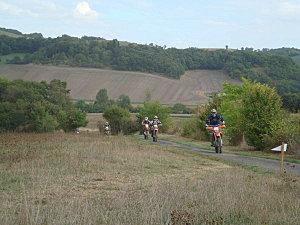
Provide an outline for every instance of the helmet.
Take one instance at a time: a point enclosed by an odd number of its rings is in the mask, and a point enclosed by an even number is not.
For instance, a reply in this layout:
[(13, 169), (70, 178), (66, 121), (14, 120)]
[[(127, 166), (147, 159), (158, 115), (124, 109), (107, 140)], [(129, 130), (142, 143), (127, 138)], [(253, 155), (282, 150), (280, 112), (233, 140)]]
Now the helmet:
[(213, 113), (217, 113), (216, 109), (212, 109), (211, 112)]
[(158, 119), (158, 117), (156, 116), (154, 116), (154, 119)]
[(107, 122), (105, 122), (105, 125), (109, 125), (109, 123)]
[(145, 117), (145, 120), (148, 120), (148, 117)]

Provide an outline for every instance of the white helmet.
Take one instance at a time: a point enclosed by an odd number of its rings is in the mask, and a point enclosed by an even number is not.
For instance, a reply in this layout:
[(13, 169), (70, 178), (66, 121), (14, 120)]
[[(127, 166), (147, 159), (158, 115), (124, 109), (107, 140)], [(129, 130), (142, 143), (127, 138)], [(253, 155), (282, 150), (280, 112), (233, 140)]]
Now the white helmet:
[(156, 116), (154, 116), (154, 119), (158, 119), (158, 117)]
[(105, 122), (105, 125), (109, 125), (109, 123), (107, 122)]
[(217, 113), (216, 109), (212, 109), (211, 112), (213, 113)]
[(145, 120), (148, 120), (148, 117), (145, 117)]

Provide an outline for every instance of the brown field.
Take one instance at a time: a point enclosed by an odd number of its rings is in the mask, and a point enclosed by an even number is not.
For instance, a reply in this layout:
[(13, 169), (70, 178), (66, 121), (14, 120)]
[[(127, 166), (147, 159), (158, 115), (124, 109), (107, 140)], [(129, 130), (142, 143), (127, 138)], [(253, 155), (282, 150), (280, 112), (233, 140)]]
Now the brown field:
[(0, 66), (0, 76), (12, 79), (20, 79), (40, 81), (44, 80), (49, 81), (53, 79), (58, 79), (66, 81), (71, 92), (71, 97), (75, 99), (94, 100), (99, 89), (106, 88), (110, 98), (116, 99), (122, 94), (128, 95), (134, 103), (139, 103), (145, 100), (146, 91), (150, 93), (153, 100), (158, 100), (165, 104), (172, 104), (180, 102), (187, 105), (194, 105), (208, 101), (207, 94), (221, 91), (223, 81), (238, 82), (231, 79), (221, 71), (201, 70), (193, 71), (189, 71), (178, 80), (174, 80), (159, 76), (150, 74), (135, 72), (120, 71), (97, 69), (47, 66), (43, 66), (30, 64), (31, 65), (6, 65)]
[(0, 134), (0, 224), (10, 225), (27, 224), (63, 224), (100, 224), (117, 225), (130, 224), (134, 225), (147, 224), (159, 225), (200, 224), (215, 225), (228, 224), (283, 224), (296, 225), (300, 224), (299, 212), (300, 208), (300, 183), (298, 177), (280, 176), (269, 174), (257, 173), (209, 159), (195, 153), (185, 152), (177, 149), (144, 144), (136, 141), (129, 137), (103, 137), (99, 133), (75, 134), (53, 133), (55, 134)]

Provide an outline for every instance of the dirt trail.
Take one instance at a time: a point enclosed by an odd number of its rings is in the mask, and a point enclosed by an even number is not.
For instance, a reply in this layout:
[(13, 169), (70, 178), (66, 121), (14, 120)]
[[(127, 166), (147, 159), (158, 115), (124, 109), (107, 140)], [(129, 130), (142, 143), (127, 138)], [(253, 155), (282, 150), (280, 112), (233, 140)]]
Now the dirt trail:
[[(187, 144), (180, 143), (176, 143), (171, 141), (161, 140), (156, 144), (167, 146), (177, 147), (179, 148), (193, 151), (198, 152), (204, 155), (218, 158), (241, 165), (248, 166), (253, 166), (261, 168), (268, 171), (275, 172), (279, 172), (280, 168), (280, 161), (276, 160), (254, 157), (237, 155), (228, 153), (216, 154), (214, 151), (206, 150), (196, 147), (191, 146)], [(285, 162), (284, 164), (286, 172), (286, 173), (295, 175), (300, 176), (300, 164)]]

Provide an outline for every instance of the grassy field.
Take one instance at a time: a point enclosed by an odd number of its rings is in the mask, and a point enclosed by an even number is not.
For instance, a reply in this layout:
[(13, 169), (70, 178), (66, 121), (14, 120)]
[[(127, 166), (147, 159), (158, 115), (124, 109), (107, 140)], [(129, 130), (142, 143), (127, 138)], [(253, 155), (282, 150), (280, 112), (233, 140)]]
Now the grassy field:
[(261, 174), (229, 165), (203, 157), (195, 153), (186, 152), (171, 148), (143, 144), (130, 137), (105, 137), (96, 133), (82, 134), (78, 135), (74, 134), (55, 133), (53, 134), (0, 134), (0, 224), (8, 225), (13, 224), (110, 224), (114, 225), (121, 224), (215, 224), (299, 224), (300, 196), (300, 183), (298, 177), (281, 177), (269, 174)]
[(158, 100), (162, 103), (167, 104), (174, 104), (180, 102), (187, 105), (195, 105), (206, 102), (208, 99), (207, 94), (214, 92), (218, 92), (222, 89), (222, 85), (224, 81), (240, 83), (231, 79), (221, 71), (206, 70), (188, 71), (182, 76), (180, 80), (171, 79), (156, 75), (138, 72), (133, 72), (109, 70), (90, 68), (58, 67), (52, 66), (31, 65), (6, 65), (0, 67), (0, 76), (12, 79), (20, 79), (40, 81), (44, 80), (49, 81), (55, 79), (63, 80), (67, 82), (67, 88), (71, 90), (70, 94), (73, 99), (77, 99), (94, 100), (98, 91), (103, 88), (107, 89), (109, 97), (116, 100), (121, 94), (125, 94), (129, 96), (132, 102), (137, 103), (144, 102), (146, 93), (151, 93), (151, 100)]

